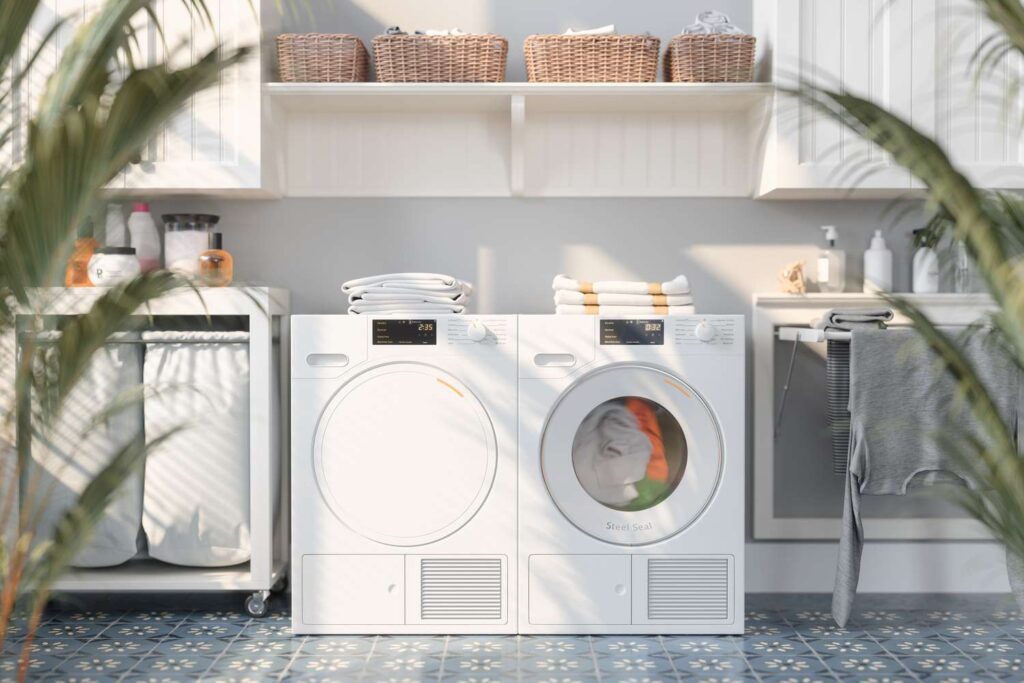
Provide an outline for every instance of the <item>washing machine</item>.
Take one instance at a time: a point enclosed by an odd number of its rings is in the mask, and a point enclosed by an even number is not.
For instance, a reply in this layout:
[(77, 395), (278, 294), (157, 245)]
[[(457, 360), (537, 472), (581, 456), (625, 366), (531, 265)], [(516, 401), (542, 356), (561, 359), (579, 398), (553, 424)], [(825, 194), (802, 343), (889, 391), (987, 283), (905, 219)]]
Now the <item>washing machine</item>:
[(292, 316), (292, 448), (292, 615), (294, 631), (307, 634), (512, 633), (516, 632), (517, 322), (515, 316), (446, 316), (409, 319), (343, 316)]
[(520, 368), (519, 597), (520, 633), (739, 634), (743, 632), (744, 587), (744, 432), (745, 428), (744, 325), (742, 316), (611, 318), (591, 316), (520, 316), (519, 321)]

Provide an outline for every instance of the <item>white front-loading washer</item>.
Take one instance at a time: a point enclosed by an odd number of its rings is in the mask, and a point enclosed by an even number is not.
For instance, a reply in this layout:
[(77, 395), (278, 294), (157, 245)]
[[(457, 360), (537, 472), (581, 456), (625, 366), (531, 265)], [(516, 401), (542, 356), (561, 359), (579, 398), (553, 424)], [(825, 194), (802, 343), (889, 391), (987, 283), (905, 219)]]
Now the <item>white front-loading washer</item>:
[(424, 316), (413, 319), (328, 316), (292, 316), (292, 470), (292, 620), (296, 633), (512, 633), (516, 631), (516, 465), (517, 319), (513, 316)]
[(612, 318), (589, 316), (520, 316), (519, 449), (519, 628), (521, 633), (634, 633), (737, 634), (743, 632), (745, 387), (743, 316)]

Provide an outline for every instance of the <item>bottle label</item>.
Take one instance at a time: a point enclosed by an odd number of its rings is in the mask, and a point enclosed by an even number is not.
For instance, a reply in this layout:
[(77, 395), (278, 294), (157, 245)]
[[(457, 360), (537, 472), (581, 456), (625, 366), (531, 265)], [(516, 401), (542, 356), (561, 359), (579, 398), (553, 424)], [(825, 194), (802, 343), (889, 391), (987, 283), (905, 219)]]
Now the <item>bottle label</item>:
[(830, 262), (828, 256), (820, 256), (817, 261), (817, 283), (828, 283), (830, 271)]

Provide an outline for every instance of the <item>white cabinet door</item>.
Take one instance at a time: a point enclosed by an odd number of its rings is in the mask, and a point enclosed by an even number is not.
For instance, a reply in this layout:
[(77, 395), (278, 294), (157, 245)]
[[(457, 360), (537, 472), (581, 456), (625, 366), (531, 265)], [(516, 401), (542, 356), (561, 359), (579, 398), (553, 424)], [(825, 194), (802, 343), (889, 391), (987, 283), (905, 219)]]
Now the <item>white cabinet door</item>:
[(978, 2), (970, 0), (936, 0), (934, 23), (936, 27), (935, 138), (952, 156), (958, 167), (978, 186), (990, 188), (1024, 188), (1024, 153), (1022, 142), (1020, 85), (1019, 80), (1024, 72), (1020, 57), (1016, 52), (976, 82), (976, 71), (973, 60), (978, 49), (998, 33), (998, 28), (988, 20)]
[[(972, 58), (996, 30), (973, 0), (778, 0), (754, 4), (768, 75), (778, 84), (791, 87), (803, 81), (864, 96), (907, 119), (924, 132), (932, 134), (973, 182), (987, 188), (1024, 188), (1024, 150), (1021, 145), (1021, 97), (1005, 98), (1022, 74), (1022, 60), (1015, 55), (977, 82)], [(895, 196), (921, 186), (876, 149), (807, 106), (780, 94), (769, 131), (759, 193), (763, 196), (794, 197), (861, 196)]]
[[(40, 101), (50, 77), (56, 69), (64, 51), (72, 41), (76, 32), (104, 0), (43, 0), (31, 20), (28, 30), (16, 57), (15, 70), (31, 67), (14, 94), (9, 121), (0, 121), (0, 126), (13, 123), (13, 137), (0, 164), (20, 164), (24, 159), (29, 123), (38, 111)], [(124, 174), (120, 173), (108, 186), (114, 190), (124, 186)], [(51, 31), (62, 21), (52, 36)]]
[[(933, 125), (934, 31), (920, 30), (926, 22), (934, 22), (934, 0), (779, 0), (775, 2), (755, 3), (761, 41), (770, 53), (771, 79), (783, 87), (796, 87), (804, 81), (868, 97), (927, 129)], [(911, 177), (877, 149), (810, 106), (780, 92), (768, 136), (760, 193), (793, 197), (841, 194), (854, 186), (863, 194), (883, 195), (911, 190)]]
[(227, 50), (246, 45), (257, 47), (245, 61), (226, 70), (217, 84), (193, 97), (144, 150), (141, 162), (130, 166), (127, 172), (126, 187), (130, 190), (143, 190), (158, 193), (182, 193), (259, 192), (267, 188), (264, 179), (264, 145), (261, 137), (262, 87), (265, 60), (259, 51), (261, 28), (260, 5), (275, 4), (235, 0), (206, 0), (213, 24), (180, 0), (155, 0), (154, 9), (164, 30), (163, 38), (152, 26), (146, 33), (148, 61), (168, 60), (176, 66), (193, 65), (219, 41)]

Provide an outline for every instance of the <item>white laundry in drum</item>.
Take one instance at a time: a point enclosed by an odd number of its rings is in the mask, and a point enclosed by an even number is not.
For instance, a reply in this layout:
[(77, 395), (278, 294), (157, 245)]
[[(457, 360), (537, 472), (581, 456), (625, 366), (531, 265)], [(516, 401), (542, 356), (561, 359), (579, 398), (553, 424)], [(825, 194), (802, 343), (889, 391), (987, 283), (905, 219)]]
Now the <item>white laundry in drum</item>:
[(623, 405), (611, 403), (597, 407), (581, 425), (574, 440), (572, 449), (573, 465), (582, 486), (601, 503), (616, 506), (628, 504), (637, 498), (638, 492), (635, 484), (645, 478), (652, 451), (652, 445), (647, 435), (642, 432), (635, 416)]
[(143, 523), (152, 557), (171, 564), (208, 567), (229, 566), (249, 560), (251, 550), (249, 510), (249, 362), (246, 332), (155, 332), (142, 335), (147, 343), (143, 374), (148, 392), (145, 403), (145, 432), (149, 442), (172, 430), (179, 429), (148, 458), (146, 463)]

